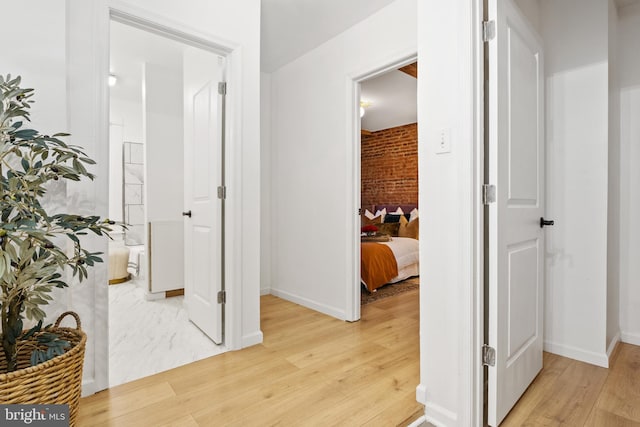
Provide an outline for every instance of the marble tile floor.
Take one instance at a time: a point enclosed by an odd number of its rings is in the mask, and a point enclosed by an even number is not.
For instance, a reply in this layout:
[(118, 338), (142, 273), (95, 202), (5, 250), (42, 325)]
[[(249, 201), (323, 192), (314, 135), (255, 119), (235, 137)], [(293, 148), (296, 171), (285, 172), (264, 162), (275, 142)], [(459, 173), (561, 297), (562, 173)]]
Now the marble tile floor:
[(183, 307), (183, 296), (151, 301), (146, 300), (142, 280), (137, 279), (124, 283), (109, 286), (109, 383), (111, 387), (183, 365), (224, 352), (226, 348), (214, 344), (210, 339), (188, 320), (186, 311)]

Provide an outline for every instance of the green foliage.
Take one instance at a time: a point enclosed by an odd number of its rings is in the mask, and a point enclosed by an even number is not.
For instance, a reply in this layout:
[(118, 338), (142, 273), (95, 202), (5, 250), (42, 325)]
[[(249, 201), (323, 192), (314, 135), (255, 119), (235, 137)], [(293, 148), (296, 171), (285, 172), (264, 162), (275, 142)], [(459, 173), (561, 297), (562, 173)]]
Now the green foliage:
[[(41, 322), (45, 314), (41, 307), (52, 301), (51, 292), (54, 287), (63, 288), (68, 286), (63, 271), (66, 266), (81, 281), (87, 277), (88, 268), (102, 261), (101, 253), (93, 253), (83, 248), (81, 242), (82, 236), (91, 233), (107, 237), (114, 222), (94, 216), (83, 216), (64, 213), (49, 214), (40, 203), (50, 182), (62, 180), (79, 181), (83, 178), (94, 179), (94, 175), (87, 171), (87, 165), (96, 164), (83, 151), (81, 147), (66, 144), (62, 139), (69, 134), (59, 133), (50, 136), (22, 126), (29, 121), (29, 110), (32, 104), (33, 89), (20, 88), (21, 77), (13, 78), (9, 75), (0, 78), (0, 310), (2, 317), (3, 348), (8, 359), (8, 351), (15, 351), (15, 342), (22, 333), (22, 317)], [(34, 356), (37, 362), (47, 356), (64, 351), (64, 345), (57, 343), (48, 346), (50, 351)]]
[(58, 335), (49, 331), (50, 326), (47, 326), (42, 333), (42, 320), (38, 324), (24, 334), (21, 338), (24, 339), (35, 335), (35, 338), (40, 347), (32, 351), (31, 358), (31, 365), (33, 366), (48, 361), (56, 356), (64, 354), (66, 348), (67, 348), (71, 345), (68, 341), (60, 339)]

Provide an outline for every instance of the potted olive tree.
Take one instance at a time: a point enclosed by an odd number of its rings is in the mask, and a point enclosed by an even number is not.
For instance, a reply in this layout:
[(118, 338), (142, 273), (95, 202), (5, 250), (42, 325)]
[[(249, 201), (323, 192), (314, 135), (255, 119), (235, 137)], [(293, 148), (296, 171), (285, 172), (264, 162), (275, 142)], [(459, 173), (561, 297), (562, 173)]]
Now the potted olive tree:
[[(55, 367), (55, 359), (64, 361), (73, 348), (84, 343), (86, 337), (75, 343), (64, 330), (69, 328), (42, 327), (45, 314), (42, 307), (52, 301), (52, 289), (68, 287), (67, 276), (77, 276), (81, 281), (87, 277), (88, 268), (101, 261), (100, 253), (92, 253), (82, 247), (82, 235), (89, 233), (107, 236), (113, 223), (95, 216), (83, 216), (66, 213), (50, 213), (42, 202), (50, 182), (62, 180), (78, 181), (83, 178), (95, 178), (85, 167), (95, 163), (79, 147), (66, 144), (62, 139), (69, 134), (60, 133), (49, 136), (25, 127), (32, 101), (33, 89), (20, 88), (21, 77), (0, 76), (0, 312), (2, 351), (0, 355), (0, 403), (63, 403), (50, 401), (51, 397), (32, 396), (33, 384), (21, 391), (18, 384), (17, 398), (6, 397), (17, 393), (3, 388), (9, 381), (19, 379), (19, 370), (47, 379), (38, 370), (39, 366)], [(25, 330), (26, 319), (36, 325)], [(25, 395), (28, 402), (21, 402), (20, 394)], [(54, 388), (52, 384), (46, 384), (45, 390)]]

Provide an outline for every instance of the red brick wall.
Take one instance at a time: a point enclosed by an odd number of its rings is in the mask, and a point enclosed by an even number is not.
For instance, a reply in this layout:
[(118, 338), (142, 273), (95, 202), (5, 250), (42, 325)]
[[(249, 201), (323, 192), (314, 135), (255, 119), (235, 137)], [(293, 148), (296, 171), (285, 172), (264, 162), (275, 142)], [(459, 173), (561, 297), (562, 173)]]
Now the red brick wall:
[(361, 135), (361, 208), (370, 209), (373, 204), (418, 204), (418, 186), (417, 123), (407, 125), (374, 132), (369, 135)]

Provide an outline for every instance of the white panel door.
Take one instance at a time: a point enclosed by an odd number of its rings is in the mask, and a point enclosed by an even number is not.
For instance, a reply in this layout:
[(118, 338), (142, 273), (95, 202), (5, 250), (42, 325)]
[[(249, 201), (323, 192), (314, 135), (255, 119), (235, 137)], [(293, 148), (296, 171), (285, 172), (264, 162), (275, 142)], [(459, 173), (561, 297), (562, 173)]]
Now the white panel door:
[(217, 344), (221, 344), (223, 340), (223, 305), (218, 303), (218, 292), (222, 290), (223, 282), (223, 264), (222, 233), (223, 209), (222, 202), (217, 195), (217, 189), (223, 182), (223, 160), (222, 135), (223, 105), (222, 96), (218, 94), (218, 83), (223, 81), (224, 71), (224, 60), (217, 55), (195, 48), (188, 48), (184, 55), (185, 108), (185, 246), (185, 302), (190, 320)]
[(496, 350), (495, 366), (489, 368), (488, 421), (490, 426), (498, 426), (542, 368), (543, 346), (544, 231), (539, 223), (544, 213), (544, 114), (543, 61), (541, 44), (537, 36), (510, 0), (489, 0), (489, 17), (496, 22), (496, 37), (489, 42), (489, 149), (488, 164), (490, 183), (496, 185), (496, 202), (489, 205), (489, 259), (487, 267), (489, 272), (489, 315), (488, 344)]

